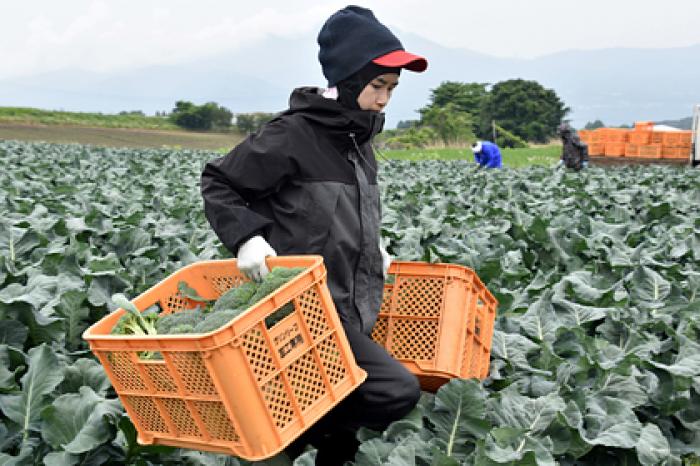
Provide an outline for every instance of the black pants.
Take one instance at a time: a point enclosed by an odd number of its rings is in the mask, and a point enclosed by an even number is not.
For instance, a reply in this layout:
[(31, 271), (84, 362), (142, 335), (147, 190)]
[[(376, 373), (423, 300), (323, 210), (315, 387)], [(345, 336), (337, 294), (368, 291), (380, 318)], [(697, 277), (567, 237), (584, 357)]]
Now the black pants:
[(320, 466), (337, 466), (353, 459), (359, 444), (355, 437), (356, 431), (362, 426), (379, 431), (384, 430), (390, 423), (403, 417), (411, 411), (420, 398), (420, 388), (416, 377), (406, 369), (368, 336), (353, 328), (346, 325), (344, 329), (358, 365), (367, 372), (367, 379), (361, 385), (285, 450), (292, 459), (301, 453), (307, 443), (316, 447), (318, 451), (316, 464)]

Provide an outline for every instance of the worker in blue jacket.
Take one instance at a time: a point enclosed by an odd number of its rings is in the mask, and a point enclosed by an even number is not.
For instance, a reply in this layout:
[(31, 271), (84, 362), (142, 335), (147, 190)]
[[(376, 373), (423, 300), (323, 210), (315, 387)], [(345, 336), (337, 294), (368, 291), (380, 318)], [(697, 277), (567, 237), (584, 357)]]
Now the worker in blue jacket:
[(485, 167), (486, 168), (502, 168), (502, 157), (499, 149), (497, 145), (488, 141), (476, 141), (471, 147), (471, 149), (474, 154), (475, 161), (479, 164), (479, 168)]

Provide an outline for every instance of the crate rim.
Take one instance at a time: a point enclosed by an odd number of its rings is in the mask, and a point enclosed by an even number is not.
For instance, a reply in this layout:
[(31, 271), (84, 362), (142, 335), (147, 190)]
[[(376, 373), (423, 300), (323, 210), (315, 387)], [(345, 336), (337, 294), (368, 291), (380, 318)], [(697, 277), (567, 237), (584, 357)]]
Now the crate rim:
[[(434, 263), (419, 261), (392, 261), (387, 273), (389, 276), (394, 275), (401, 275), (403, 274), (410, 275), (412, 271), (419, 275), (448, 278), (467, 279), (472, 279), (483, 288), (488, 298), (498, 304), (498, 301), (488, 288), (487, 288), (474, 269), (464, 265), (440, 262)], [(440, 267), (441, 271), (433, 270)]]
[[(89, 326), (82, 334), (82, 338), (90, 343), (94, 342), (120, 342), (127, 341), (135, 345), (146, 344), (150, 346), (159, 341), (166, 341), (185, 340), (195, 344), (204, 337), (210, 337), (230, 327), (246, 314), (255, 310), (266, 303), (270, 296), (287, 289), (308, 274), (313, 274), (323, 262), (322, 256), (316, 255), (291, 255), (287, 256), (267, 257), (266, 261), (269, 267), (284, 266), (284, 262), (300, 260), (308, 261), (307, 269), (277, 289), (272, 293), (262, 298), (254, 305), (250, 307), (223, 326), (210, 332), (204, 333), (179, 334), (129, 335), (121, 335), (105, 334), (96, 332), (96, 328), (105, 319), (117, 315), (121, 317), (126, 311), (120, 307), (107, 314)], [(143, 296), (153, 292), (175, 276), (200, 267), (210, 265), (231, 265), (235, 267), (238, 259), (233, 258), (229, 259), (217, 259), (197, 261), (180, 268), (162, 279), (157, 283), (130, 300), (143, 313), (136, 301)], [(312, 284), (319, 283), (326, 275), (326, 271), (324, 266), (322, 272), (314, 275)], [(206, 345), (197, 350), (207, 350), (213, 346)]]

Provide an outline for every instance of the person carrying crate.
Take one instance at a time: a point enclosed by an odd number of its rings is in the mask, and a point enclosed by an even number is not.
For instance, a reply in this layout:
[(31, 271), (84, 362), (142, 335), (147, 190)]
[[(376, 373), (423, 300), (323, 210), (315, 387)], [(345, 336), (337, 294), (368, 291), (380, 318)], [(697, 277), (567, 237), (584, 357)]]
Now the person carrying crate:
[(581, 141), (577, 133), (566, 123), (563, 123), (559, 126), (557, 131), (561, 138), (562, 142), (562, 156), (557, 166), (563, 165), (567, 168), (578, 171), (583, 168), (587, 168), (589, 159), (588, 156), (588, 147), (585, 143)]
[(397, 85), (402, 68), (421, 73), (427, 68), (427, 59), (407, 52), (392, 32), (377, 20), (372, 11), (358, 6), (349, 6), (336, 12), (325, 23), (318, 34), (319, 60), (329, 88), (304, 87), (293, 90), (290, 99), (290, 107), (247, 138), (225, 156), (208, 162), (202, 173), (201, 187), (206, 217), (223, 244), (237, 256), (239, 269), (252, 279), (259, 280), (268, 273), (264, 258), (277, 255), (316, 254), (323, 256), (327, 272), (327, 283), (357, 363), (369, 374), (366, 381), (287, 449), (291, 457), (300, 453), (307, 442), (318, 448), (317, 464), (338, 465), (354, 458), (358, 443), (354, 435), (361, 426), (380, 431), (409, 412), (420, 398), (420, 388), (415, 377), (370, 338), (381, 305), (384, 281), (391, 259), (380, 243), (380, 200), (377, 182), (377, 165), (371, 143), (384, 125), (384, 111)]

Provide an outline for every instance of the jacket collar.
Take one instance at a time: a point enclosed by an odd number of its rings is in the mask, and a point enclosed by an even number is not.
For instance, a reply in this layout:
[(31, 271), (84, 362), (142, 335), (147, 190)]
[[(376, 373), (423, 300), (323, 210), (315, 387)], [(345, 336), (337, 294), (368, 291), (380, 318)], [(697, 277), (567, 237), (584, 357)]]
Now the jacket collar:
[(290, 108), (282, 114), (299, 115), (311, 122), (324, 126), (327, 130), (331, 138), (336, 139), (343, 144), (352, 144), (349, 134), (353, 132), (358, 143), (364, 143), (372, 138), (382, 131), (384, 122), (384, 114), (379, 112), (347, 109), (335, 100), (323, 97), (322, 90), (316, 87), (302, 87), (294, 90), (290, 97)]

